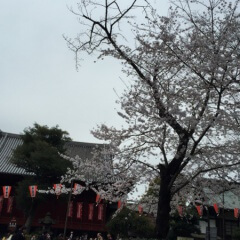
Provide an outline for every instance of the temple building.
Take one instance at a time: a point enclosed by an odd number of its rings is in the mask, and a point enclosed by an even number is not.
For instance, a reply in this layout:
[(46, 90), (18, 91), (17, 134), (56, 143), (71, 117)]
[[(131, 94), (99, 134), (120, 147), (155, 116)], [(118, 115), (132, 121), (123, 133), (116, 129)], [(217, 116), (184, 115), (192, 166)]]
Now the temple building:
[[(67, 227), (67, 231), (74, 231), (80, 234), (89, 233), (96, 236), (96, 232), (106, 232), (106, 223), (117, 208), (117, 203), (110, 203), (107, 201), (95, 202), (98, 197), (97, 193), (87, 186), (85, 182), (80, 183), (85, 186), (81, 194), (72, 194), (69, 199), (69, 193), (57, 196), (54, 194), (48, 194), (48, 200), (43, 202), (37, 206), (32, 223), (32, 229), (37, 231), (45, 227), (49, 227), (47, 224), (51, 225), (51, 231), (58, 233), (62, 233)], [(15, 189), (18, 182), (33, 174), (27, 172), (23, 169), (16, 166), (10, 162), (13, 152), (22, 142), (21, 135), (9, 133), (0, 132), (0, 215), (0, 225), (2, 229), (6, 229), (14, 225), (21, 226), (25, 224), (27, 217), (23, 211), (16, 206)], [(82, 159), (90, 159), (94, 148), (101, 148), (105, 145), (100, 144), (77, 142), (72, 141), (66, 143), (65, 146), (67, 150), (66, 155), (70, 157), (74, 157), (77, 155)], [(10, 192), (9, 196), (5, 197), (6, 189)], [(92, 183), (94, 176), (89, 176)], [(106, 160), (111, 162), (111, 157)], [(34, 203), (34, 198), (32, 198), (32, 203)], [(29, 194), (29, 198), (31, 197), (29, 193), (25, 194)], [(12, 189), (6, 188), (6, 186)]]

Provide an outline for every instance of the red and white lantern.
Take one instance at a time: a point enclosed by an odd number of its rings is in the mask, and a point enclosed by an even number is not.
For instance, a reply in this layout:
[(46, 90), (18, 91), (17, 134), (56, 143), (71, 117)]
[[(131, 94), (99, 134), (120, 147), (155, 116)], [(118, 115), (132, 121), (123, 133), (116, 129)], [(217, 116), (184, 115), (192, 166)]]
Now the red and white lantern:
[(77, 217), (76, 215), (77, 219), (82, 219), (82, 211), (83, 203), (82, 202), (78, 202), (77, 205)]
[(54, 184), (54, 186), (55, 194), (57, 195), (57, 199), (61, 193), (62, 184)]
[(3, 194), (4, 198), (8, 198), (10, 196), (11, 188), (13, 187), (9, 186), (3, 186)]
[(239, 217), (239, 208), (234, 208), (234, 217), (237, 218)]
[(81, 190), (82, 186), (80, 184), (74, 183), (73, 195), (74, 193), (76, 195), (79, 190)]
[(201, 205), (196, 205), (197, 210), (200, 217), (202, 217), (203, 213), (203, 206)]
[(99, 194), (97, 194), (96, 197), (96, 203), (99, 204), (97, 203), (101, 202), (101, 198)]
[(217, 204), (215, 202), (213, 205), (215, 211), (218, 216), (219, 214), (219, 209)]
[(118, 209), (121, 208), (122, 204), (122, 203), (119, 199), (118, 204)]
[(33, 186), (29, 186), (30, 195), (32, 198), (36, 197), (37, 187), (36, 185), (31, 185)]

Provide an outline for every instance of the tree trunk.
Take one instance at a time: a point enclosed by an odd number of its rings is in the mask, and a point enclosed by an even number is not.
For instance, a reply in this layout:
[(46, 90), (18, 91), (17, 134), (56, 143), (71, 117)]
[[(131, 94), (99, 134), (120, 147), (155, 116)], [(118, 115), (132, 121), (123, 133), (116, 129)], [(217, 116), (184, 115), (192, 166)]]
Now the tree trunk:
[(168, 188), (171, 179), (168, 173), (167, 169), (163, 168), (165, 169), (161, 169), (161, 173), (160, 178), (161, 179), (160, 186), (159, 197), (158, 202), (158, 206), (156, 222), (156, 235), (158, 239), (165, 239), (167, 236), (169, 229), (170, 212), (171, 210), (170, 206), (171, 196), (170, 190)]

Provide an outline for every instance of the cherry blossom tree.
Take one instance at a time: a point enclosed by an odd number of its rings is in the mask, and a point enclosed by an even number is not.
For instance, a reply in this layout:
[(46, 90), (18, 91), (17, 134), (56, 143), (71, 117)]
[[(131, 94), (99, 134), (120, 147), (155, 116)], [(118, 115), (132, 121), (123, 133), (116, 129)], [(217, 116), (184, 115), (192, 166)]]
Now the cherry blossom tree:
[[(156, 233), (159, 238), (165, 238), (169, 229), (170, 204), (176, 195), (191, 185), (192, 181), (202, 177), (223, 178), (233, 181), (237, 180), (238, 174), (236, 170), (239, 163), (240, 141), (239, 135), (240, 131), (240, 64), (240, 26), (238, 8), (239, 1), (211, 0), (173, 0), (167, 16), (160, 16), (158, 7), (154, 7), (155, 2), (140, 0), (132, 0), (127, 7), (125, 1), (109, 0), (100, 1), (88, 0), (80, 0), (78, 11), (73, 11), (79, 18), (83, 31), (74, 39), (65, 37), (69, 47), (75, 54), (77, 64), (82, 53), (97, 54), (100, 59), (109, 56), (119, 60), (123, 65), (123, 70), (126, 75), (126, 88), (118, 102), (122, 109), (118, 113), (127, 123), (120, 129), (102, 124), (92, 131), (95, 137), (109, 143), (109, 151), (114, 157), (114, 167), (118, 173), (125, 173), (137, 182), (142, 180), (147, 181), (156, 177), (160, 177), (160, 189), (158, 196), (156, 226)], [(139, 11), (144, 18), (142, 22), (137, 23), (136, 18)], [(124, 32), (125, 26), (131, 27), (132, 32)]]

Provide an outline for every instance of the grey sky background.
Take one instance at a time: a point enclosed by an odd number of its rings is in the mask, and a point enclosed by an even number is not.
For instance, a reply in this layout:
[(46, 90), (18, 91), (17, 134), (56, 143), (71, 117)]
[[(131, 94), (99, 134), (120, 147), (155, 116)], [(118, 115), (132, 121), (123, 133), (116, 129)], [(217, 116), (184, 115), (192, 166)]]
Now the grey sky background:
[[(94, 63), (96, 56), (83, 56), (84, 60), (78, 73), (75, 68), (74, 55), (67, 47), (66, 43), (62, 36), (64, 34), (74, 38), (79, 31), (80, 26), (75, 15), (68, 10), (67, 6), (75, 7), (78, 1), (74, 0), (1, 0), (0, 5), (0, 114), (0, 129), (5, 132), (16, 133), (22, 133), (25, 127), (33, 126), (34, 122), (51, 127), (58, 124), (60, 128), (69, 132), (70, 136), (74, 141), (91, 142), (99, 142), (90, 134), (90, 130), (100, 123), (110, 124), (116, 126), (121, 125), (121, 119), (117, 116), (115, 108), (119, 107), (115, 103), (117, 97), (112, 88), (120, 93), (124, 86), (119, 77), (125, 78), (121, 72), (121, 63), (110, 58)], [(167, 0), (162, 0), (160, 7), (167, 10)]]

